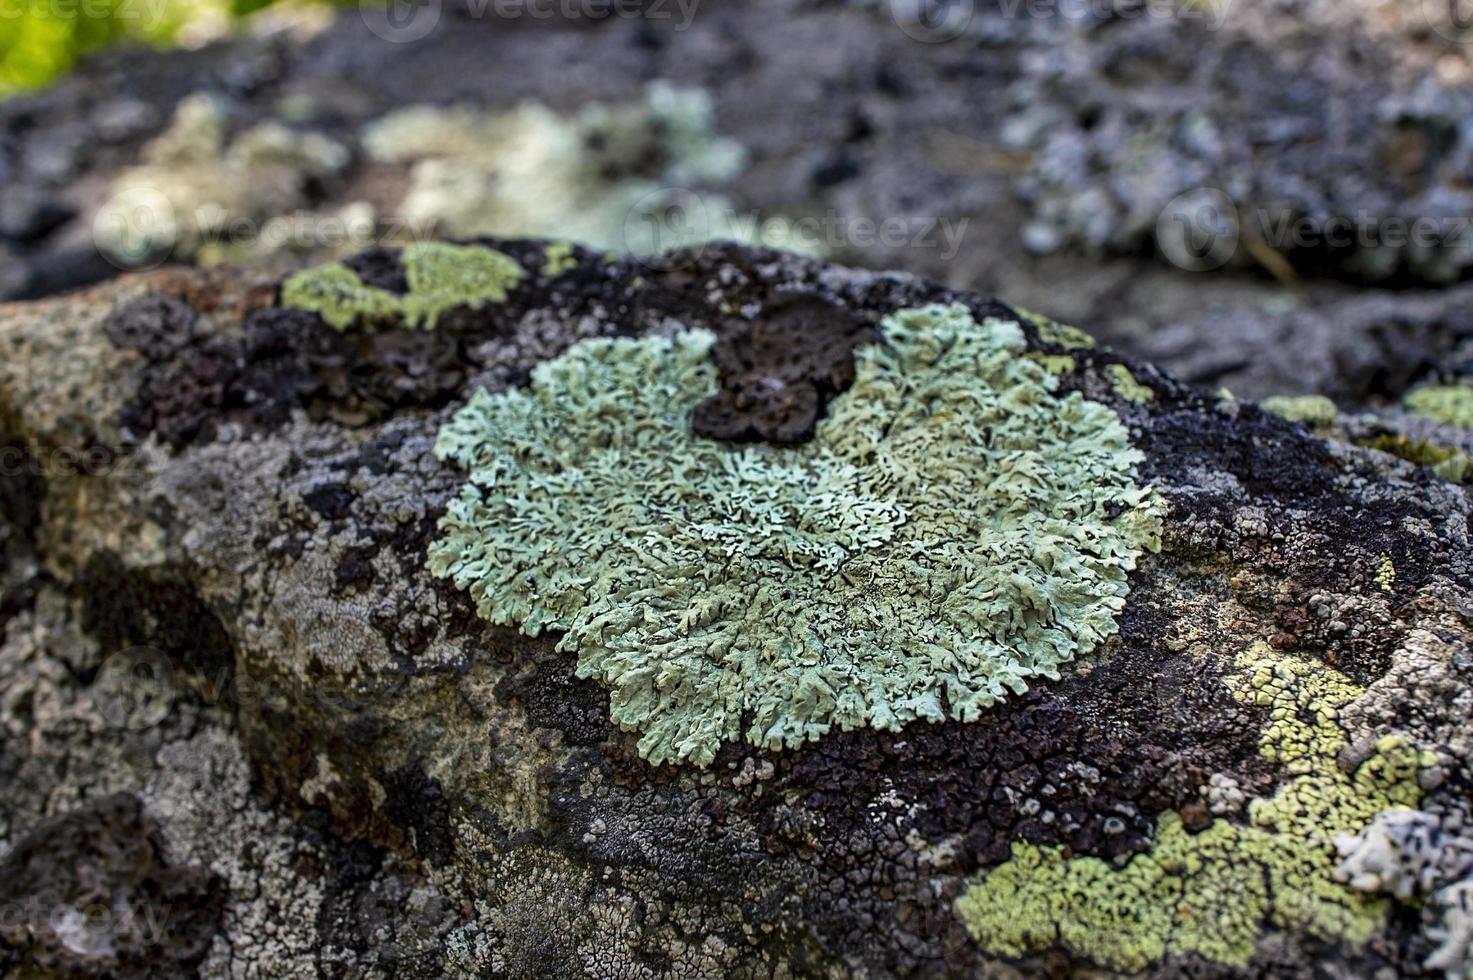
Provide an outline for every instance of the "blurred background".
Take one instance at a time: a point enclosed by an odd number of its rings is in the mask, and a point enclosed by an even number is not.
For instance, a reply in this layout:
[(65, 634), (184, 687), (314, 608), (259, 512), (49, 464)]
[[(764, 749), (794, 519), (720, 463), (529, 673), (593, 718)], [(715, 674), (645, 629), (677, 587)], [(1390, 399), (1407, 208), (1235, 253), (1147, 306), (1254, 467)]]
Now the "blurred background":
[(1192, 381), (1245, 398), (1322, 395), (1348, 410), (1395, 408), (1412, 392), (1455, 384), (1473, 369), (1473, 5), (1454, 0), (434, 0), (336, 4), (258, 0), (0, 0), (0, 299), (37, 298), (159, 263), (250, 264), (279, 271), (383, 241), (490, 235), (568, 238), (613, 251), (649, 252), (710, 239), (735, 239), (939, 279), (1081, 326)]

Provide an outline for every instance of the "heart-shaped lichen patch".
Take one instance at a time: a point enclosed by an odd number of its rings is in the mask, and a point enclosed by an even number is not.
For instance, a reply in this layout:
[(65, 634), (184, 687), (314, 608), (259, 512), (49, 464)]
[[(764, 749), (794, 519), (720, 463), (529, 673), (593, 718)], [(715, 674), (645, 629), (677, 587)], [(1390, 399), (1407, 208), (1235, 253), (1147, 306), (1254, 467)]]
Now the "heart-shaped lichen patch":
[(1162, 503), (1133, 478), (1140, 455), (1114, 411), (1077, 394), (1055, 395), (1056, 379), (1029, 358), (1019, 325), (994, 319), (978, 325), (961, 305), (899, 311), (881, 323), (885, 342), (858, 350), (854, 386), (833, 401), (813, 440), (797, 447), (729, 446), (691, 435), (689, 412), (718, 389), (708, 332), (690, 331), (672, 339), (586, 340), (537, 370), (528, 389), (478, 395), (441, 430), (436, 452), (470, 472), (470, 480), (449, 507), (430, 557), (431, 569), (471, 593), (482, 618), (532, 635), (561, 630), (560, 647), (577, 654), (579, 676), (596, 678), (610, 689), (613, 721), (642, 735), (638, 747), (647, 760), (709, 763), (721, 742), (742, 737), (759, 747), (795, 746), (838, 727), (895, 729), (915, 719), (969, 721), (1034, 676), (1056, 677), (1059, 664), (1093, 649), (1114, 630), (1137, 556), (1159, 542)]

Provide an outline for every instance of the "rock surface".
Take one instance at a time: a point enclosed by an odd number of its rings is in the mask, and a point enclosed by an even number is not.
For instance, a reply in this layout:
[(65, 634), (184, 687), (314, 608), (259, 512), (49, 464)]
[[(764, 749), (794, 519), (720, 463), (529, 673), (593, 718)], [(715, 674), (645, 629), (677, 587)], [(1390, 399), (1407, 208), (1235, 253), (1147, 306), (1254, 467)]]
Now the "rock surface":
[[(864, 272), (760, 249), (713, 245), (640, 262), (523, 240), (487, 242), (524, 270), (502, 300), (451, 307), (429, 331), (387, 321), (336, 329), (315, 314), (283, 306), (280, 280), (253, 271), (156, 271), (47, 301), (0, 306), (0, 538), (6, 563), (0, 595), (0, 849), (7, 906), (42, 911), (0, 922), (0, 965), (105, 975), (642, 977), (1067, 975), (1102, 971), (1160, 976), (1404, 976), (1469, 970), (1465, 870), (1473, 735), (1468, 686), (1473, 588), (1473, 507), (1465, 490), (1414, 464), (1194, 387), (1045, 319), (901, 274)], [(848, 391), (891, 313), (936, 303), (961, 305), (975, 323), (1018, 323), (1022, 358), (1058, 379), (1043, 405), (1080, 396), (1116, 415), (1140, 457), (1135, 473), (1164, 503), (1160, 551), (1139, 556), (1114, 630), (1097, 648), (970, 718), (838, 731), (780, 750), (725, 740), (708, 766), (645, 762), (637, 733), (614, 726), (610, 695), (557, 640), (483, 622), (471, 597), (427, 568), (440, 521), (467, 474), (435, 453), (437, 434), (476, 391), (514, 392), (581, 341), (711, 332), (712, 401), (695, 412), (699, 440), (777, 454), (798, 452)], [(403, 294), (399, 252), (384, 248), (350, 261), (362, 283)], [(1389, 812), (1420, 811), (1415, 835)]]

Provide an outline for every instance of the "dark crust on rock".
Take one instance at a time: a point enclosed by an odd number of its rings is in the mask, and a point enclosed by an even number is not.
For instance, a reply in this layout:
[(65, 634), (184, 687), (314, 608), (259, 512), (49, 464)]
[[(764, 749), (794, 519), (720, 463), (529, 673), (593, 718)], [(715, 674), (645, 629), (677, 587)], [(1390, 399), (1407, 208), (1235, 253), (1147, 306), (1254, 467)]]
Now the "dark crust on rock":
[(726, 441), (766, 441), (782, 445), (810, 440), (830, 398), (847, 390), (854, 380), (853, 349), (879, 339), (879, 333), (870, 325), (820, 297), (793, 294), (782, 297), (751, 321), (731, 320), (721, 333), (711, 354), (720, 374), (721, 392), (692, 409), (691, 424), (695, 434)]
[[(118, 978), (193, 977), (222, 922), (225, 900), (221, 881), (205, 867), (171, 866), (164, 861), (157, 826), (145, 816), (137, 797), (119, 793), (44, 823), (18, 844), (0, 864), (0, 905), (22, 915), (7, 915), (0, 925), (0, 946), (9, 946), (16, 960), (33, 970), (62, 971), (67, 975)], [(91, 917), (92, 929), (103, 928), (106, 935), (88, 937), (107, 941), (112, 953), (83, 957), (66, 947), (48, 918), (66, 907)]]
[(235, 649), (220, 620), (196, 593), (186, 575), (159, 569), (136, 570), (125, 568), (116, 555), (101, 552), (90, 559), (76, 582), (82, 602), (82, 627), (98, 642), (105, 656), (142, 647), (160, 651), (174, 667), (212, 692), (228, 689), (235, 670)]

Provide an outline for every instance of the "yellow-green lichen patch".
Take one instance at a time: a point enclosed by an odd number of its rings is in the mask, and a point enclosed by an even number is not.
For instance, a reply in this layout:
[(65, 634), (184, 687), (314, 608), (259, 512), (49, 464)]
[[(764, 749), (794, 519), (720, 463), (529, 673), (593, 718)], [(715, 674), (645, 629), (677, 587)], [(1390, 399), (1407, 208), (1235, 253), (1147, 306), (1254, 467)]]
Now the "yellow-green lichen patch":
[(300, 272), (287, 280), (282, 287), (282, 305), (315, 313), (340, 332), (356, 325), (379, 326), (403, 325), (413, 329), (433, 329), (441, 315), (455, 308), (480, 306), (503, 301), (524, 273), (518, 262), (501, 252), (477, 246), (461, 246), (431, 242), (408, 244), (401, 257), (408, 289), (403, 295), (364, 282), (357, 273), (342, 263), (330, 263)]
[(1411, 392), (1404, 398), (1404, 404), (1409, 411), (1437, 421), (1473, 430), (1473, 387), (1461, 385), (1423, 387)]
[(564, 241), (548, 243), (544, 250), (544, 262), (540, 272), (544, 279), (555, 279), (576, 266), (578, 262), (574, 254), (575, 249), (572, 243)]
[(1032, 352), (1025, 356), (1041, 365), (1049, 374), (1060, 375), (1074, 372), (1077, 366), (1074, 357), (1070, 355), (1061, 355)]
[(1262, 409), (1289, 421), (1302, 423), (1317, 431), (1327, 429), (1334, 426), (1338, 418), (1338, 410), (1333, 401), (1326, 397), (1317, 395), (1305, 396), (1272, 396), (1263, 400), (1261, 404)]
[(1455, 483), (1469, 482), (1473, 475), (1473, 458), (1463, 451), (1439, 445), (1425, 438), (1414, 439), (1408, 436), (1383, 433), (1372, 439), (1362, 441), (1361, 445), (1387, 453), (1429, 469), (1442, 478)]
[(1358, 830), (1384, 808), (1415, 805), (1420, 796), (1417, 778), (1421, 758), (1413, 745), (1398, 738), (1384, 738), (1352, 774), (1342, 770), (1336, 759), (1348, 741), (1336, 721), (1338, 711), (1364, 693), (1347, 678), (1324, 666), (1277, 655), (1262, 644), (1240, 656), (1233, 690), (1237, 698), (1269, 708), (1270, 722), (1259, 740), (1261, 753), (1291, 777), (1275, 796), (1251, 802), (1247, 827), (1219, 818), (1200, 833), (1189, 834), (1174, 813), (1162, 817), (1154, 846), (1118, 869), (1096, 858), (1070, 858), (1063, 848), (1015, 844), (1009, 861), (983, 875), (957, 902), (957, 911), (982, 948), (1009, 957), (1061, 946), (1111, 969), (1140, 972), (1168, 955), (1195, 954), (1220, 963), (1244, 966), (1252, 956), (1260, 933), (1268, 927), (1362, 945), (1385, 920), (1386, 902), (1355, 893), (1335, 881), (1335, 835)]
[(895, 729), (914, 720), (970, 719), (1035, 676), (1056, 677), (1059, 664), (1092, 650), (1113, 632), (1128, 589), (1127, 576), (1143, 549), (1159, 548), (1162, 503), (1133, 479), (1140, 456), (1115, 412), (1076, 393), (1057, 396), (1057, 379), (1027, 358), (1020, 326), (999, 319), (976, 324), (961, 305), (904, 310), (882, 323), (885, 343), (858, 350), (854, 385), (832, 401), (812, 440), (796, 447), (732, 446), (692, 436), (688, 415), (718, 389), (709, 333), (692, 331), (670, 339), (584, 341), (535, 371), (530, 389), (476, 396), (440, 433), (436, 452), (470, 471), (470, 481), (449, 507), (430, 555), (431, 569), (469, 591), (484, 619), (531, 633), (563, 630), (562, 648), (578, 654), (578, 674), (609, 686), (613, 720), (640, 735), (639, 749), (648, 760), (709, 763), (721, 741), (740, 738), (769, 749), (797, 745), (837, 727)]
[(1096, 346), (1096, 341), (1091, 335), (1080, 329), (1021, 308), (1015, 307), (1018, 313), (1036, 328), (1040, 341), (1046, 344), (1072, 350), (1082, 350), (1091, 349)]
[(1381, 557), (1381, 562), (1375, 578), (1376, 584), (1382, 591), (1389, 592), (1393, 591), (1396, 580), (1396, 571), (1394, 563), (1389, 554), (1383, 553)]
[(1138, 382), (1131, 371), (1123, 364), (1116, 363), (1106, 366), (1105, 372), (1116, 394), (1127, 401), (1141, 404), (1154, 400), (1155, 394), (1151, 388)]

